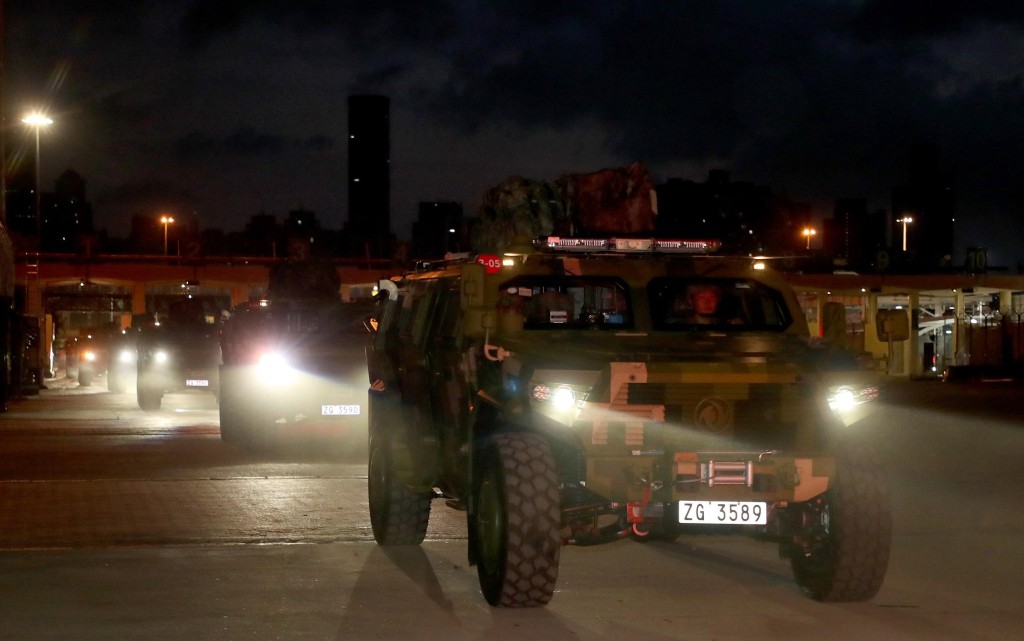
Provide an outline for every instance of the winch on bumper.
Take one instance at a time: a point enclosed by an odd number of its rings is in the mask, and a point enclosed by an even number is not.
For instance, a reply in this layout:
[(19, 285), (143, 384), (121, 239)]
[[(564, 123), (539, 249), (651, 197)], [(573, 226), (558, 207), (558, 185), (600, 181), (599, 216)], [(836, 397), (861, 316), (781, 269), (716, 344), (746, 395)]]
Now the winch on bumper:
[[(835, 473), (835, 459), (831, 457), (809, 457), (786, 455), (771, 451), (753, 452), (681, 452), (671, 453), (636, 451), (625, 457), (590, 457), (586, 484), (567, 486), (563, 492), (563, 514), (569, 533), (565, 544), (592, 545), (626, 537), (671, 536), (688, 530), (713, 531), (741, 529), (745, 534), (768, 540), (786, 541), (794, 534), (784, 513), (791, 505), (808, 501), (826, 492)], [(606, 490), (614, 486), (625, 491), (626, 501), (606, 501), (593, 488)], [(632, 481), (624, 481), (626, 473)]]

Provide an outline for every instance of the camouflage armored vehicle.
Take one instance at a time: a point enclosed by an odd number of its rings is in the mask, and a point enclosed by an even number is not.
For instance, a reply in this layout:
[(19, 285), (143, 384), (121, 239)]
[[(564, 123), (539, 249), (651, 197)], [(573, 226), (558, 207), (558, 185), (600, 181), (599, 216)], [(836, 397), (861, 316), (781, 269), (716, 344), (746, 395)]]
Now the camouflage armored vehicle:
[(205, 309), (204, 302), (196, 298), (183, 297), (172, 305), (166, 315), (156, 315), (149, 320), (138, 325), (136, 336), (137, 351), (136, 372), (136, 387), (138, 403), (142, 410), (159, 410), (164, 393), (185, 390), (209, 391), (217, 395), (219, 390), (218, 369), (220, 354), (218, 339), (219, 318)]
[(222, 440), (265, 449), (291, 434), (318, 438), (343, 450), (366, 446), (366, 389), (365, 348), (368, 336), (364, 321), (373, 307), (362, 302), (343, 302), (339, 293), (340, 281), (335, 267), (326, 263), (282, 263), (271, 270), (267, 298), (235, 307), (222, 330), (220, 425)]
[(670, 540), (688, 532), (737, 533), (778, 544), (799, 585), (811, 598), (823, 601), (862, 601), (875, 595), (886, 573), (891, 527), (887, 485), (879, 461), (829, 407), (828, 389), (800, 307), (786, 283), (771, 271), (755, 269), (752, 259), (707, 256), (712, 242), (544, 238), (535, 242), (537, 252), (446, 264), (383, 282), (376, 334), (368, 356), (370, 391), (369, 507), (374, 537), (382, 545), (420, 544), (436, 497), (468, 514), (469, 561), (477, 567), (481, 590), (490, 604), (514, 607), (544, 605), (554, 593), (562, 545), (586, 545), (623, 540)]

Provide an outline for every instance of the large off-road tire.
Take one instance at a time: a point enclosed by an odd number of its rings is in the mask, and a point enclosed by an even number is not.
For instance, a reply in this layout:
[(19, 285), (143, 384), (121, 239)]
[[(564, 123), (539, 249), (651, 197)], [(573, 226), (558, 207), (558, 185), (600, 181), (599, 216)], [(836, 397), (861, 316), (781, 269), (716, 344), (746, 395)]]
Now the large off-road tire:
[(147, 383), (144, 376), (140, 374), (137, 384), (137, 399), (139, 407), (145, 411), (154, 411), (159, 409), (161, 405), (163, 390)]
[(484, 449), (477, 465), (470, 542), (477, 567), (480, 586), (485, 598), (491, 605), (505, 607), (532, 607), (547, 604), (552, 597), (557, 579), (560, 554), (560, 494), (556, 467), (549, 444), (541, 437), (531, 434), (508, 433), (494, 436)]
[(79, 386), (86, 387), (91, 386), (93, 379), (93, 372), (87, 368), (83, 368), (80, 364), (78, 374), (78, 382)]
[(815, 600), (829, 602), (865, 601), (875, 596), (882, 584), (887, 570), (891, 540), (891, 509), (887, 480), (879, 458), (863, 443), (847, 441), (837, 445), (837, 472), (835, 483), (825, 493), (799, 507), (804, 526), (796, 535), (797, 542), (791, 546), (791, 563), (796, 581), (806, 594)]
[(368, 494), (371, 525), (375, 540), (381, 545), (420, 545), (426, 534), (431, 506), (432, 494), (414, 491), (404, 484), (396, 468), (387, 435), (379, 432), (371, 436), (369, 448), (368, 483)]

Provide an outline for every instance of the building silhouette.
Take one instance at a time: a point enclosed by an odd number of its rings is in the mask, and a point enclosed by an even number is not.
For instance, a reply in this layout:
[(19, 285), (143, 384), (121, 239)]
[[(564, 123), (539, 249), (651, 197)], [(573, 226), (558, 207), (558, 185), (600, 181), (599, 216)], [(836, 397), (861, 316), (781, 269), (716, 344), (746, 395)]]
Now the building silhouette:
[(343, 231), (344, 242), (349, 255), (381, 257), (390, 255), (393, 243), (390, 226), (390, 101), (386, 96), (366, 95), (352, 95), (348, 99), (348, 219)]
[(417, 220), (413, 222), (411, 254), (414, 259), (439, 259), (449, 252), (459, 252), (468, 250), (467, 234), (461, 203), (447, 201), (419, 202)]

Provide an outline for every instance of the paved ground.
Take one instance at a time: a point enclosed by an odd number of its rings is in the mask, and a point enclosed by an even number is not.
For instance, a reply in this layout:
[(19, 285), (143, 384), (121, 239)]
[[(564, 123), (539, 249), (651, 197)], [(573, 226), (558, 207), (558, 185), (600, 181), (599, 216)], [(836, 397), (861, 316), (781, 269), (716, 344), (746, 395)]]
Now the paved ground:
[(888, 578), (877, 598), (868, 603), (829, 605), (807, 601), (794, 586), (787, 563), (778, 559), (774, 546), (726, 536), (687, 537), (674, 544), (622, 542), (606, 546), (564, 549), (557, 593), (549, 607), (524, 611), (495, 610), (482, 602), (473, 568), (467, 565), (462, 516), (436, 502), (428, 543), (409, 549), (383, 549), (372, 543), (365, 512), (365, 466), (358, 452), (337, 452), (309, 440), (271, 458), (220, 443), (214, 399), (200, 395), (173, 395), (159, 412), (142, 413), (133, 398), (55, 381), (41, 397), (17, 402), (0, 419), (0, 640), (197, 639), (621, 639), (887, 639), (944, 640), (1016, 638), (1024, 627), (1024, 563), (1018, 549), (1024, 530), (1024, 426), (1021, 387), (905, 383), (887, 388), (877, 415), (857, 426), (883, 453), (893, 487), (894, 543)]

